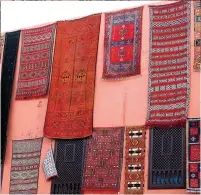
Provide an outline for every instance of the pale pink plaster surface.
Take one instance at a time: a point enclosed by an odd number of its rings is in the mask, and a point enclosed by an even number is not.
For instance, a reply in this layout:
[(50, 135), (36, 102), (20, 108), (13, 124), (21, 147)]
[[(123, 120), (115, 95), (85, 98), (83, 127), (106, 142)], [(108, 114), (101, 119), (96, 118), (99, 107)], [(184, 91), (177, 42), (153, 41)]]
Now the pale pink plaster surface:
[[(94, 107), (94, 115), (93, 119), (94, 127), (108, 127), (130, 125), (143, 125), (146, 120), (147, 105), (148, 85), (149, 46), (149, 10), (147, 5), (145, 5), (143, 13), (143, 24), (142, 45), (141, 68), (141, 75), (118, 81), (112, 81), (102, 80), (103, 61), (104, 19), (104, 14), (102, 15), (101, 28), (99, 42), (98, 55), (96, 73), (96, 83)], [(18, 57), (11, 106), (8, 130), (8, 140), (2, 186), (2, 194), (9, 194), (10, 173), (12, 149), (11, 139), (28, 139), (43, 136), (43, 129), (45, 118), (48, 98), (46, 97), (41, 99), (16, 101), (15, 98), (19, 68), (19, 59), (20, 51)], [(193, 69), (194, 54), (193, 31), (193, 16), (192, 14), (191, 31), (191, 89), (190, 98), (189, 117), (200, 117), (200, 76), (199, 72), (194, 72)], [(51, 182), (46, 182), (42, 168), (42, 162), (50, 145), (54, 142), (44, 137), (41, 153), (41, 163), (39, 179), (38, 194), (46, 194), (50, 193)], [(167, 190), (147, 190), (148, 174), (148, 162), (149, 140), (149, 130), (147, 130), (145, 166), (145, 194), (167, 194), (171, 193), (176, 194), (185, 194), (185, 189)], [(120, 193), (124, 193), (124, 167), (125, 163), (123, 161)], [(161, 3), (156, 4), (166, 4), (173, 3), (164, 1)]]

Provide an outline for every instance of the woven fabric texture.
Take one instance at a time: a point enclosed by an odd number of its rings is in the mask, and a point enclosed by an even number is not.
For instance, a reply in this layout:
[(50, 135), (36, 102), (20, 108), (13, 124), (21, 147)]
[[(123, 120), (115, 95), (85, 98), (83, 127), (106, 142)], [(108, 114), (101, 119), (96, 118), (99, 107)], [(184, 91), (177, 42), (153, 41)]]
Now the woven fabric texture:
[(27, 99), (40, 98), (46, 96), (48, 91), (49, 81), (52, 63), (52, 59), (54, 39), (55, 29), (55, 24), (51, 24), (43, 27), (25, 30), (22, 31), (22, 43), (21, 50), (20, 69), (19, 73), (17, 89), (16, 98), (18, 100)]
[(200, 0), (196, 0), (195, 2), (194, 0), (194, 44), (195, 42), (194, 48), (195, 46), (194, 51), (194, 69), (196, 70), (200, 70), (201, 68), (201, 2)]
[(142, 27), (142, 16), (143, 6), (138, 8), (125, 10), (117, 12), (109, 13), (105, 13), (105, 32), (104, 55), (104, 59), (103, 78), (108, 79), (120, 79), (125, 77), (132, 76), (140, 74), (141, 43)]
[(187, 124), (188, 122), (187, 129), (187, 144), (188, 142), (187, 151), (187, 192), (200, 193), (201, 191), (200, 171), (201, 164), (200, 157), (200, 119), (188, 119)]
[(92, 136), (87, 142), (85, 162), (84, 176), (83, 185), (83, 193), (100, 193), (104, 192), (109, 194), (114, 192), (116, 193), (119, 191), (121, 174), (122, 162), (123, 154), (124, 132), (124, 127), (113, 127), (115, 128), (109, 127), (111, 128), (95, 128)]
[(42, 143), (42, 138), (38, 138), (36, 139), (18, 140), (14, 140), (13, 143), (12, 164), (11, 168), (10, 185), (10, 194), (37, 194), (38, 182), (40, 159)]
[(93, 106), (94, 102), (95, 74), (99, 34), (100, 24), (100, 15), (93, 15), (81, 19), (70, 21), (62, 21), (57, 23), (57, 34), (56, 38), (54, 59), (52, 77), (49, 98), (44, 131), (45, 136), (53, 138), (65, 139), (78, 138), (89, 137), (92, 133)]
[(190, 39), (190, 15), (191, 11), (190, 7), (191, 3), (190, 1), (180, 1), (172, 4), (156, 6), (150, 6), (150, 52), (149, 71), (148, 98), (147, 125), (153, 126), (174, 125), (185, 125), (189, 104), (189, 88), (190, 56)]
[(43, 162), (43, 168), (45, 175), (46, 180), (48, 180), (52, 178), (57, 176), (57, 174), (58, 176), (57, 171), (53, 155), (52, 148), (53, 147), (50, 147), (47, 153)]
[(143, 126), (128, 126), (130, 127), (126, 127), (126, 138), (125, 159), (125, 178), (124, 193), (127, 194), (143, 194), (144, 186), (144, 173), (145, 153), (145, 127)]

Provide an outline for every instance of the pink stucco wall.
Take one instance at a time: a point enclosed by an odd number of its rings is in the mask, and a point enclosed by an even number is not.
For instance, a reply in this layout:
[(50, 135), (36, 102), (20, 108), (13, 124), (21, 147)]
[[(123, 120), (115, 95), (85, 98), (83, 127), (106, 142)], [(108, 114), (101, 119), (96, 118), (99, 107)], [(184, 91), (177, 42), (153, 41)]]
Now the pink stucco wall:
[[(94, 127), (103, 127), (131, 125), (144, 125), (146, 118), (148, 87), (148, 76), (149, 54), (149, 10), (147, 5), (145, 5), (143, 13), (143, 23), (141, 67), (141, 75), (139, 76), (133, 77), (119, 81), (110, 81), (102, 80), (103, 61), (104, 17), (104, 13), (102, 17), (98, 54), (96, 77), (96, 83), (93, 121)], [(16, 69), (11, 106), (8, 129), (8, 139), (2, 186), (2, 194), (9, 194), (10, 173), (12, 149), (12, 139), (29, 139), (43, 136), (43, 129), (47, 106), (48, 97), (40, 99), (32, 100), (16, 101), (15, 98), (18, 75), (20, 62), (20, 51), (19, 51)], [(200, 76), (199, 72), (194, 72), (193, 69), (194, 54), (193, 27), (193, 16), (192, 14), (191, 31), (191, 85), (190, 98), (189, 117), (200, 117)], [(54, 141), (44, 137), (41, 155), (41, 162), (38, 189), (38, 194), (46, 194), (50, 193), (51, 182), (46, 182), (42, 168), (42, 162), (50, 145), (54, 145)], [(147, 129), (146, 149), (145, 168), (145, 193), (169, 194), (167, 193), (182, 194), (186, 193), (184, 189), (170, 190), (147, 190), (148, 174), (149, 129)], [(124, 161), (122, 173), (120, 193), (123, 193), (124, 185)], [(163, 2), (159, 4), (171, 3), (173, 2)]]

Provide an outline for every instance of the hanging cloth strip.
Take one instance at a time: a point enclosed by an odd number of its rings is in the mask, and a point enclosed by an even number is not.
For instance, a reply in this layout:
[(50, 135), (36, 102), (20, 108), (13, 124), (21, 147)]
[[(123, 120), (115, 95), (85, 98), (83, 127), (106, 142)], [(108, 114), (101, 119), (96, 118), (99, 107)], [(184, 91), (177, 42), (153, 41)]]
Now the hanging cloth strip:
[(139, 7), (139, 8), (123, 10), (123, 11), (108, 13), (105, 14), (105, 37), (104, 54), (104, 58), (103, 79), (119, 79), (130, 76), (134, 76), (140, 74), (141, 47), (142, 27), (142, 15), (143, 7)]
[(194, 52), (194, 70), (200, 70), (201, 68), (201, 0), (198, 0), (194, 1), (194, 18), (195, 16), (194, 21), (194, 40), (195, 44), (194, 47), (195, 45)]
[(5, 39), (5, 34), (3, 35), (1, 35), (0, 44), (0, 64), (2, 62), (2, 58), (4, 45)]
[(6, 33), (5, 36), (5, 40), (3, 58), (2, 66), (1, 81), (1, 159), (3, 162), (6, 143), (6, 134), (8, 122), (10, 107), (10, 103), (11, 101), (13, 84), (15, 72), (16, 62), (17, 58), (19, 41), (20, 35), (20, 31), (16, 31), (14, 32)]
[(44, 135), (51, 138), (67, 139), (89, 137), (92, 133), (93, 106), (94, 100), (95, 78), (95, 72), (97, 57), (97, 53), (101, 15), (93, 15), (81, 19), (70, 21), (62, 21), (57, 23), (57, 33), (56, 38), (54, 59), (52, 77), (47, 111), (44, 131)]
[(189, 88), (190, 56), (190, 15), (191, 11), (190, 7), (191, 3), (190, 1), (180, 1), (176, 3), (166, 5), (154, 6), (150, 6), (150, 54), (148, 96), (148, 103), (147, 120), (146, 125), (154, 126), (177, 125), (186, 125), (186, 117), (188, 112), (189, 102)]
[(88, 194), (92, 193), (95, 194), (117, 194), (119, 190), (120, 186), (121, 173), (122, 165), (123, 152), (124, 138), (124, 127), (111, 127), (107, 128), (96, 128), (94, 129), (92, 137), (88, 139), (87, 144), (85, 162), (84, 174), (82, 190), (83, 193)]
[(124, 194), (143, 194), (144, 186), (144, 173), (145, 153), (145, 127), (143, 126), (134, 126), (130, 127), (126, 127), (126, 138), (125, 159), (125, 179)]
[(52, 178), (57, 176), (57, 170), (55, 164), (54, 158), (53, 155), (52, 148), (51, 145), (47, 153), (43, 162), (43, 168), (45, 175), (46, 180), (48, 180)]
[(188, 119), (187, 122), (187, 166), (187, 174), (186, 172), (187, 178), (187, 192), (195, 193), (199, 193), (199, 195), (201, 191), (200, 174), (200, 169), (201, 165), (200, 156), (200, 119)]
[(82, 178), (84, 166), (85, 146), (86, 139), (75, 139), (73, 140), (56, 140), (55, 147), (55, 156), (56, 166), (58, 174), (58, 177), (53, 178), (51, 188), (51, 194), (80, 194), (81, 191), (80, 191), (82, 183)]
[(37, 28), (25, 30), (22, 30), (22, 44), (21, 49), (20, 70), (19, 74), (18, 83), (16, 97), (17, 100), (27, 99), (40, 98), (46, 96), (48, 91), (50, 72), (51, 72), (52, 60), (53, 49), (55, 29), (55, 24), (50, 25)]
[(13, 140), (12, 164), (11, 166), (10, 185), (10, 193), (8, 194), (37, 194), (38, 183), (39, 169), (40, 165), (40, 161), (42, 142), (43, 138), (35, 138), (37, 139), (17, 140)]

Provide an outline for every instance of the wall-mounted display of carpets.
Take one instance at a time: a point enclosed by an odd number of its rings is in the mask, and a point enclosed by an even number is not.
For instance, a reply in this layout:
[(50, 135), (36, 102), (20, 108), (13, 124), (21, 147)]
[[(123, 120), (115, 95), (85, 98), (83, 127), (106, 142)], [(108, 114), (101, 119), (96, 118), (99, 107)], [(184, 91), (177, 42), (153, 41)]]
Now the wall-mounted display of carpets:
[[(179, 1), (174, 3), (155, 5), (122, 10), (113, 12), (94, 14), (83, 18), (55, 22), (45, 26), (5, 33), (5, 41), (1, 39), (0, 51), (2, 55), (2, 120), (2, 152), (4, 152), (7, 138), (6, 134), (8, 123), (13, 83), (15, 88), (16, 95), (13, 100), (13, 104), (30, 103), (42, 98), (47, 102), (47, 108), (44, 112), (44, 129), (40, 128), (49, 141), (55, 142), (55, 147), (44, 145), (45, 154), (41, 155), (42, 142), (43, 138), (35, 138), (14, 139), (10, 133), (13, 129), (9, 129), (9, 135), (12, 140), (12, 155), (10, 175), (10, 194), (38, 194), (38, 180), (51, 183), (48, 193), (55, 194), (116, 194), (120, 193), (131, 194), (142, 194), (151, 189), (183, 189), (183, 191), (200, 193), (200, 117), (187, 119), (193, 113), (189, 112), (190, 95), (190, 89), (195, 82), (190, 83), (193, 76), (200, 73), (193, 70), (200, 70), (201, 1)], [(95, 81), (104, 85), (104, 89), (108, 92), (107, 86), (113, 81), (114, 85), (124, 86), (122, 94), (126, 93), (127, 81), (114, 81), (128, 79), (133, 82), (142, 78), (142, 85), (148, 93), (142, 97), (136, 92), (130, 102), (135, 102), (135, 98), (147, 98), (148, 106), (139, 104), (144, 110), (143, 121), (138, 124), (133, 124), (126, 120), (127, 114), (118, 113), (121, 118), (117, 124), (109, 119), (114, 115), (107, 115), (107, 105), (101, 105), (105, 110), (101, 113), (101, 117), (108, 116), (110, 125), (103, 120), (98, 125), (94, 120), (97, 110), (94, 106), (95, 90), (101, 85), (95, 85)], [(149, 32), (143, 33), (145, 23), (148, 18)], [(140, 109), (129, 105), (128, 107), (138, 114)], [(145, 54), (149, 55), (149, 60), (144, 60)], [(15, 74), (15, 67), (20, 68)], [(190, 53), (194, 48), (194, 56)], [(191, 36), (195, 43), (193, 47)], [(39, 173), (41, 165), (43, 172)], [(145, 50), (142, 45), (148, 46)], [(114, 97), (121, 99), (120, 95)], [(1, 160), (3, 164), (4, 153)], [(14, 109), (21, 108), (17, 105)]]

